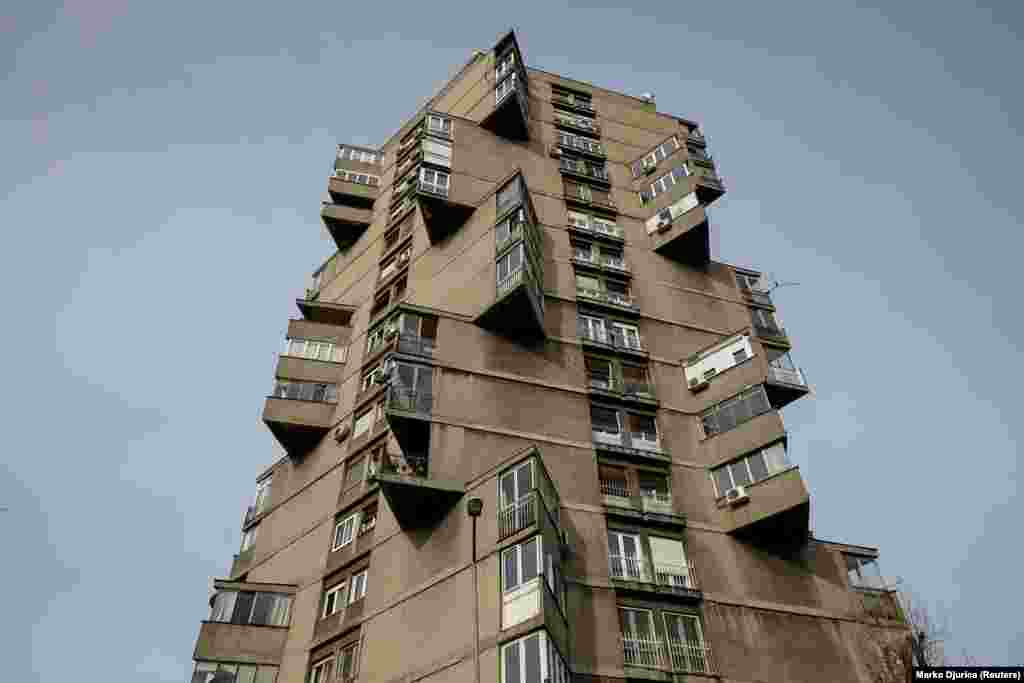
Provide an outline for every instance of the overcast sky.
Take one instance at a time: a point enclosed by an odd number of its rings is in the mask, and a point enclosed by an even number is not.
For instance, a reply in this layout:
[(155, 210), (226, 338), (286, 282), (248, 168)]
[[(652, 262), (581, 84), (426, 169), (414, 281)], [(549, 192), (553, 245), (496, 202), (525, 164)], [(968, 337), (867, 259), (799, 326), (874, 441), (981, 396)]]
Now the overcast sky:
[(3, 547), (5, 673), (9, 681), (185, 681), (212, 577), (226, 574), (257, 473), (280, 456), (259, 416), (290, 315), (308, 273), (331, 253), (317, 215), (337, 142), (378, 145), (478, 48), (489, 49), (501, 31), (515, 24), (529, 65), (634, 94), (654, 92), (659, 109), (701, 121), (730, 191), (714, 208), (718, 259), (765, 269), (801, 285), (778, 290), (774, 297), (816, 394), (784, 410), (792, 449), (812, 492), (812, 526), (818, 537), (880, 547), (883, 571), (938, 606), (953, 632), (952, 650), (967, 649), (983, 663), (1024, 664), (1020, 478), (1022, 190), (1022, 3), (910, 2), (677, 2), (638, 11), (550, 1), (456, 8), (445, 3), (274, 3), (75, 0), (62, 6), (17, 0), (0, 8), (0, 223), (7, 238), (0, 275), (7, 304), (5, 422), (0, 466), (0, 531)]

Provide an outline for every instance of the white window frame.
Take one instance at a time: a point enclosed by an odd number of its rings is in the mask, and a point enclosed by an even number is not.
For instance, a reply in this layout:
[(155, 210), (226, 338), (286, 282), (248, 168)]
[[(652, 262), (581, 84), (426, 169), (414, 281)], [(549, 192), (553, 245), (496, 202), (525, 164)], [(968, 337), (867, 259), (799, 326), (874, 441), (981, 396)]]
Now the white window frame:
[(354, 438), (361, 436), (366, 433), (369, 432), (374, 422), (374, 411), (372, 407), (369, 410), (365, 410), (355, 417), (353, 425), (352, 436)]
[(345, 592), (348, 583), (346, 579), (328, 590), (324, 594), (323, 602), (320, 619), (323, 619), (344, 610), (345, 604)]
[[(356, 535), (355, 533), (358, 522), (359, 513), (357, 512), (344, 518), (340, 521), (336, 523), (332, 540), (332, 552), (340, 549), (352, 543)], [(346, 524), (349, 528), (347, 534), (343, 533), (339, 544), (339, 531), (343, 530)]]
[[(336, 678), (340, 681), (345, 681), (355, 679), (357, 675), (358, 669), (359, 641), (345, 645), (341, 648), (337, 655), (337, 664), (335, 674)], [(350, 656), (351, 669), (346, 677), (343, 674), (343, 665), (346, 655)]]
[[(526, 253), (523, 242), (520, 241), (502, 255), (496, 262), (496, 280), (497, 284), (501, 284), (511, 278), (518, 272), (526, 269)], [(513, 257), (516, 253), (519, 257), (518, 267), (512, 268)], [(506, 271), (504, 276), (501, 275), (502, 264), (505, 264)]]
[[(452, 131), (452, 122), (450, 118), (436, 114), (428, 114), (426, 124), (427, 132), (435, 132), (450, 136)], [(434, 126), (436, 122), (438, 125)]]
[(627, 344), (627, 348), (638, 350), (643, 349), (638, 327), (635, 325), (614, 321), (610, 321), (610, 326), (616, 329), (620, 332), (623, 339), (628, 340), (632, 334), (633, 341)]
[[(782, 441), (760, 448), (737, 459), (722, 464), (711, 469), (710, 475), (718, 498), (723, 497), (728, 491), (719, 491), (718, 480), (715, 474), (724, 469), (728, 474), (732, 489), (737, 486), (733, 473), (732, 467), (738, 463), (743, 463), (749, 478), (749, 483), (739, 485), (751, 486), (770, 478), (793, 467), (792, 463), (788, 459), (788, 454)], [(761, 456), (767, 475), (760, 478), (756, 477), (749, 461), (756, 456)], [(782, 466), (775, 466), (775, 459), (769, 460), (765, 452), (777, 446), (782, 446), (784, 457)]]
[[(662, 611), (662, 619), (666, 640), (672, 642), (683, 642), (689, 644), (697, 645), (704, 648), (706, 642), (704, 638), (703, 629), (700, 618), (697, 614), (667, 610)], [(669, 626), (669, 617), (676, 617), (691, 620), (696, 626), (695, 630), (698, 638), (697, 642), (693, 643), (685, 640), (681, 641), (676, 641), (672, 637), (672, 632)]]
[[(563, 658), (555, 647), (551, 638), (545, 630), (540, 629), (501, 646), (499, 654), (500, 683), (511, 683), (512, 679), (518, 683), (533, 683), (527, 680), (527, 670), (526, 641), (532, 638), (538, 638), (537, 651), (540, 660), (538, 670), (540, 679), (535, 683), (568, 683), (568, 671)], [(506, 661), (506, 652), (512, 648), (517, 648), (518, 652), (517, 658), (519, 669), (514, 679), (509, 678)], [(559, 670), (553, 673), (550, 669), (553, 663)]]
[(309, 683), (328, 683), (333, 676), (334, 654), (318, 661), (311, 667), (310, 672)]
[(351, 605), (359, 600), (365, 598), (367, 589), (368, 575), (368, 569), (364, 569), (350, 577), (349, 582), (351, 586), (349, 596), (348, 605)]
[[(590, 335), (586, 338), (603, 343), (608, 343), (608, 331), (605, 319), (580, 313), (578, 317), (585, 322), (585, 326)], [(596, 329), (599, 334), (594, 335)]]
[[(421, 184), (438, 189), (440, 193), (447, 194), (450, 189), (450, 173), (432, 168), (420, 167), (419, 180)], [(434, 180), (428, 180), (429, 173), (433, 175)]]
[(257, 514), (263, 511), (268, 504), (273, 479), (273, 475), (270, 475), (257, 482), (257, 487), (253, 505), (254, 509)]
[(517, 72), (513, 71), (509, 76), (501, 81), (495, 88), (495, 104), (499, 103), (505, 99), (508, 95), (516, 89)]
[[(526, 582), (536, 579), (545, 573), (545, 569), (543, 549), (543, 538), (538, 534), (502, 551), (500, 567), (502, 592), (507, 593), (522, 587)], [(535, 550), (537, 574), (529, 578), (524, 578), (524, 567), (525, 545), (536, 540)], [(511, 554), (515, 554), (516, 583), (512, 586), (506, 585), (505, 564), (506, 557)]]

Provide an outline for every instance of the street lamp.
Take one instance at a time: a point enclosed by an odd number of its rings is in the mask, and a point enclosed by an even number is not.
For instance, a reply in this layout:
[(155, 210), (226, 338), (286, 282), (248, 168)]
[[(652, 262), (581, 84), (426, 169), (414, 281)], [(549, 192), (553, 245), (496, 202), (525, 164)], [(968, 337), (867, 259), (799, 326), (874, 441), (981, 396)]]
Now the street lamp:
[(482, 514), (483, 502), (479, 497), (472, 497), (467, 502), (467, 512), (472, 521), (472, 565), (474, 608), (474, 653), (475, 683), (480, 683), (479, 644), (479, 593), (478, 589), (477, 554), (477, 519)]

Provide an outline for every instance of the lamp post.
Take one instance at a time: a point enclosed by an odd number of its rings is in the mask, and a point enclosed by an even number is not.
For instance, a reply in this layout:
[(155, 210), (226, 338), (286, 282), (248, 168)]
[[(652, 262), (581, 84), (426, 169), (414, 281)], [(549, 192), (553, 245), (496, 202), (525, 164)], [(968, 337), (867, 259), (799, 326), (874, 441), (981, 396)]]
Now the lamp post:
[(477, 520), (483, 509), (483, 501), (476, 496), (467, 500), (467, 512), (472, 521), (472, 565), (474, 612), (474, 661), (475, 683), (480, 683), (479, 644), (479, 597), (478, 584), (477, 557)]

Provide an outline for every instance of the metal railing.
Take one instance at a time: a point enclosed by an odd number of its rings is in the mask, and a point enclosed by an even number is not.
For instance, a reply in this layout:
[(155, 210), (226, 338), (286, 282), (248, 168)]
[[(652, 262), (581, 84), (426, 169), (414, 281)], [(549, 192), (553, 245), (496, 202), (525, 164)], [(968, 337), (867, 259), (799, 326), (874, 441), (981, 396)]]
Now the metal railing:
[(588, 153), (604, 156), (605, 152), (601, 143), (585, 140), (572, 136), (560, 135), (558, 145)]
[(596, 256), (592, 254), (575, 253), (573, 259), (577, 261), (603, 267), (614, 269), (619, 271), (628, 272), (628, 268), (623, 259), (616, 257), (601, 255)]
[(612, 332), (613, 333), (598, 334), (596, 335), (588, 333), (583, 335), (583, 339), (589, 342), (617, 349), (624, 349), (639, 352), (645, 352), (642, 344), (638, 339), (634, 339), (618, 333)]
[(387, 454), (380, 462), (376, 473), (421, 478), (428, 478), (428, 455)]
[(400, 386), (390, 386), (387, 395), (386, 408), (405, 412), (428, 413), (432, 411), (433, 396), (425, 392), (413, 389), (404, 388)]
[(632, 498), (632, 492), (627, 481), (622, 480), (604, 479), (600, 479), (600, 489), (603, 495), (612, 496), (622, 498)]
[(769, 362), (768, 371), (769, 378), (787, 384), (799, 386), (807, 386), (806, 381), (802, 372), (799, 368), (786, 368), (777, 366)]
[(632, 395), (644, 397), (654, 397), (655, 393), (653, 384), (648, 382), (636, 381), (623, 381), (621, 390), (624, 395)]
[(594, 111), (593, 105), (589, 101), (566, 97), (558, 94), (552, 94), (552, 102), (558, 104), (585, 110), (590, 111)]
[(629, 308), (636, 308), (636, 305), (632, 297), (618, 293), (584, 288), (577, 288), (577, 296), (598, 301), (609, 303), (613, 305)]
[(629, 432), (631, 448), (650, 451), (660, 451), (660, 443), (657, 434), (645, 432)]
[(536, 523), (538, 510), (537, 505), (538, 495), (536, 491), (530, 491), (524, 496), (503, 508), (499, 513), (499, 537), (504, 538), (511, 535)]
[(691, 590), (698, 590), (696, 578), (692, 568), (685, 564), (659, 563), (654, 564), (654, 572), (655, 582), (659, 585), (666, 586), (672, 588)]
[(644, 582), (648, 582), (652, 581), (649, 566), (643, 557), (612, 554), (609, 557), (610, 571), (612, 578), (634, 581)]
[(523, 279), (523, 273), (525, 269), (521, 268), (514, 271), (504, 279), (497, 283), (497, 295), (499, 298), (507, 293), (522, 283)]
[(601, 180), (608, 180), (608, 173), (605, 167), (578, 159), (570, 159), (562, 158), (560, 164), (562, 169), (569, 172)]
[(622, 637), (625, 665), (661, 669), (685, 673), (713, 673), (710, 647), (702, 642), (687, 641), (676, 639), (668, 639), (667, 644), (658, 639), (647, 635), (624, 633)]

